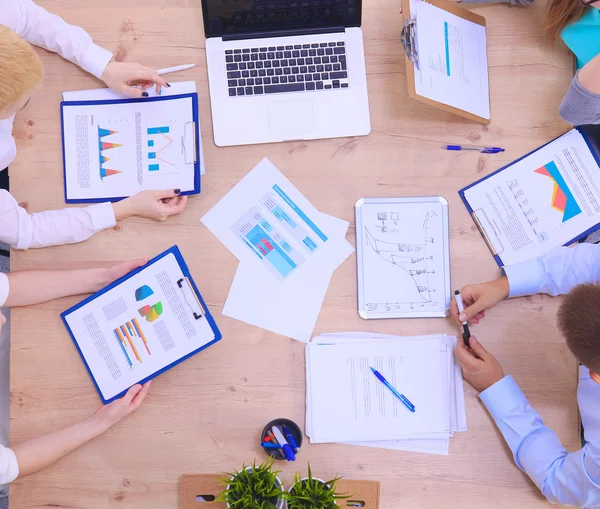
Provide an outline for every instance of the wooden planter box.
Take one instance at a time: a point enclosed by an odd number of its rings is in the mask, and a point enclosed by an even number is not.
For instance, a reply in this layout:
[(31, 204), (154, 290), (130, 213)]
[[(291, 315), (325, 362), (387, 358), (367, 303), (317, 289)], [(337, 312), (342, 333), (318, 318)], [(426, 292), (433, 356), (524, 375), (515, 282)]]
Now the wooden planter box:
[[(180, 477), (180, 494), (179, 509), (226, 509), (226, 504), (212, 502), (223, 490), (223, 486), (218, 480), (220, 474), (185, 474)], [(379, 481), (359, 480), (351, 480), (341, 479), (338, 484), (339, 493), (348, 493), (353, 495), (349, 500), (340, 501), (340, 507), (346, 509), (360, 508), (365, 509), (379, 509), (380, 485)], [(201, 501), (196, 497), (207, 497), (208, 501)]]

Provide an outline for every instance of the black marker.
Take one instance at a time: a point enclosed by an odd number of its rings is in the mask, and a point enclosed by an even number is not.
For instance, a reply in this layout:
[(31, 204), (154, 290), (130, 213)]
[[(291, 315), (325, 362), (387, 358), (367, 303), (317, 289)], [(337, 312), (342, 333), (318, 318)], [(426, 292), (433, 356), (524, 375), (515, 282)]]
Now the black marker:
[[(462, 336), (465, 346), (470, 347), (469, 340), (471, 335), (470, 332), (467, 321), (462, 322), (463, 332)], [(464, 308), (461, 296), (458, 290), (455, 290), (455, 297), (459, 313), (463, 313)]]

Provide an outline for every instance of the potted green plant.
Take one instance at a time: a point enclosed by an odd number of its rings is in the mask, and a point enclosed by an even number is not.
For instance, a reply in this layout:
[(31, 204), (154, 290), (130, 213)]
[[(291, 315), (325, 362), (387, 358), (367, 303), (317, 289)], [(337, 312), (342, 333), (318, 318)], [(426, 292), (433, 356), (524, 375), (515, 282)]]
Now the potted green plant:
[(324, 481), (312, 476), (311, 468), (309, 463), (308, 468), (308, 477), (301, 478), (299, 473), (295, 473), (294, 483), (285, 495), (288, 509), (338, 509), (337, 500), (346, 499), (350, 496), (337, 493), (336, 487), (340, 477), (336, 477), (329, 481)]
[(228, 478), (220, 479), (226, 486), (225, 490), (220, 494), (217, 500), (225, 503), (229, 509), (282, 509), (284, 502), (284, 491), (282, 483), (277, 475), (279, 471), (273, 469), (273, 459), (257, 466), (254, 462), (251, 466), (243, 466), (241, 470), (231, 473)]

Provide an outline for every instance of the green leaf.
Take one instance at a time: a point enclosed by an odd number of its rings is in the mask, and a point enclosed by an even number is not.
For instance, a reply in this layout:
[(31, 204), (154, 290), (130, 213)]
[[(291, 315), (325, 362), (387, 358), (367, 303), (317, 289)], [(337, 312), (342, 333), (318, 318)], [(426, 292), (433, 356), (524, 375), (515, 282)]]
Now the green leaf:
[(349, 495), (336, 493), (336, 486), (341, 477), (336, 476), (334, 479), (325, 483), (317, 479), (313, 478), (311, 468), (309, 463), (308, 468), (308, 475), (306, 479), (302, 480), (300, 474), (296, 473), (294, 477), (294, 484), (290, 491), (283, 496), (287, 501), (288, 509), (339, 509), (336, 500), (349, 498)]
[(277, 480), (279, 470), (273, 471), (273, 459), (257, 466), (254, 461), (250, 467), (243, 465), (241, 471), (236, 471), (219, 480), (225, 485), (225, 489), (216, 500), (229, 504), (231, 509), (276, 509), (278, 501), (283, 497), (284, 492)]

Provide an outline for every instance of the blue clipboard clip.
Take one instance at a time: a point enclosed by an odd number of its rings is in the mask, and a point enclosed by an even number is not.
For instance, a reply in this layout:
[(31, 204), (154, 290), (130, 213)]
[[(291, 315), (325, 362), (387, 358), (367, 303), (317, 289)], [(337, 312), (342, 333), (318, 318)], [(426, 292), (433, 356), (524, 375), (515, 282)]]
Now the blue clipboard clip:
[(206, 311), (199, 298), (193, 288), (189, 278), (185, 277), (178, 280), (177, 283), (179, 289), (181, 290), (186, 304), (192, 313), (195, 319), (198, 320), (202, 318), (206, 315)]

